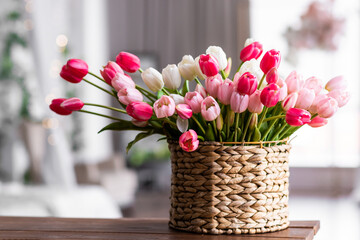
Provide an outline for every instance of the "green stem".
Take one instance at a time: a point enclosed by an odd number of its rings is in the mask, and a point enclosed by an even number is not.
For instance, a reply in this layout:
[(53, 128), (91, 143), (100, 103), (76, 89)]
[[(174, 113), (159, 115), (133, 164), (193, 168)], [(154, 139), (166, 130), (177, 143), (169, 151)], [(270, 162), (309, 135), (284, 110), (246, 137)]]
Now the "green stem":
[(279, 139), (283, 139), (283, 138), (288, 131), (293, 127), (291, 126), (289, 124), (281, 134), (279, 134)]
[(164, 88), (162, 88), (162, 90), (165, 94), (165, 95), (169, 96), (171, 94)]
[(218, 136), (218, 132), (216, 127), (216, 123), (214, 119), (212, 122), (213, 125), (215, 138), (219, 137)]
[(242, 66), (244, 62), (240, 63), (240, 64), (236, 72), (239, 72), (241, 67)]
[(125, 110), (112, 107), (102, 105), (98, 104), (88, 103), (84, 103), (84, 105), (93, 106), (104, 108), (119, 112), (127, 114), (127, 112)]
[(84, 78), (83, 80), (89, 84), (103, 91), (116, 98), (117, 98), (115, 94), (97, 85), (93, 83), (88, 80), (87, 80)]
[(197, 78), (199, 77), (195, 77), (195, 79), (194, 79), (197, 83), (198, 84), (201, 86), (203, 86), (199, 79)]
[(262, 113), (261, 112), (261, 116), (258, 124), (258, 129), (260, 129), (261, 125), (262, 124), (268, 110), (269, 109), (265, 106), (264, 105), (264, 109)]
[(269, 121), (282, 118), (285, 118), (285, 115), (280, 115), (276, 116), (270, 117), (264, 119), (263, 122)]
[(193, 116), (191, 118), (193, 119), (203, 133), (205, 136), (205, 132), (206, 133), (204, 129), (197, 119)]
[(167, 118), (164, 118), (163, 120), (173, 126), (177, 128), (177, 125), (173, 122)]
[(107, 84), (105, 80), (97, 75), (91, 72), (88, 72), (89, 74), (102, 81), (103, 82), (105, 82)]
[(247, 134), (247, 131), (253, 115), (253, 113), (251, 113), (250, 116), (249, 116), (245, 126), (242, 138), (242, 140), (240, 141), (244, 142), (246, 134)]
[(263, 81), (265, 78), (266, 74), (263, 74), (263, 75), (259, 83), (258, 88), (259, 90), (261, 86), (263, 82)]
[(157, 100), (157, 96), (152, 93), (149, 91), (138, 85), (135, 86), (136, 88), (137, 89), (147, 93), (148, 95), (152, 97), (156, 100)]
[(123, 121), (123, 120), (118, 118), (102, 114), (89, 111), (85, 110), (78, 110), (78, 112), (81, 112), (95, 115), (110, 119), (119, 121)]
[(234, 142), (237, 142), (238, 136), (238, 132), (239, 118), (240, 113), (236, 113), (235, 116), (236, 114), (235, 119), (235, 133)]
[(223, 79), (225, 80), (226, 79), (226, 75), (224, 71), (225, 70), (220, 70), (220, 73)]
[[(278, 129), (273, 135), (270, 140), (270, 141), (274, 141), (275, 140), (277, 135), (284, 130), (284, 128), (288, 125), (284, 124), (282, 125), (284, 126), (280, 126), (282, 127)], [(280, 138), (279, 139), (280, 141)]]
[(143, 71), (140, 67), (138, 70), (141, 74)]
[(317, 115), (318, 117), (318, 113), (314, 114), (311, 118), (311, 120), (315, 118)]
[(266, 130), (264, 134), (262, 134), (262, 136), (261, 141), (262, 141), (266, 138), (267, 134), (271, 131), (273, 127), (278, 120), (277, 118), (276, 120), (274, 120)]

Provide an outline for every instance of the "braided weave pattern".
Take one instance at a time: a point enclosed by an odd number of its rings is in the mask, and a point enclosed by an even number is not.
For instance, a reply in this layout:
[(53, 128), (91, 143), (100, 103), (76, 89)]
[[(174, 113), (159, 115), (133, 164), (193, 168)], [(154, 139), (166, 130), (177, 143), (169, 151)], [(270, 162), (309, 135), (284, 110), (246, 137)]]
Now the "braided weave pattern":
[(252, 146), (224, 146), (218, 143), (209, 142), (201, 143), (195, 152), (185, 152), (180, 148), (178, 143), (169, 140), (169, 148), (171, 152), (172, 171), (171, 192), (170, 227), (191, 232), (215, 234), (249, 234), (271, 232), (287, 228), (289, 224), (288, 217), (288, 181), (289, 175), (288, 156), (291, 145), (281, 145), (268, 147)]

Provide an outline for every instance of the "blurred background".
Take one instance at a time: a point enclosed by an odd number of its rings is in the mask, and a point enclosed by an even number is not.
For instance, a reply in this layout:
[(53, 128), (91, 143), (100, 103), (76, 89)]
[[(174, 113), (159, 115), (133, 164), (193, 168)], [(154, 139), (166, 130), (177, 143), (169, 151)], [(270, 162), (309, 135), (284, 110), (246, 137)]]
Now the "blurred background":
[[(126, 155), (125, 149), (136, 133), (105, 132), (97, 135), (98, 130), (110, 122), (95, 116), (83, 116), (80, 112), (67, 117), (62, 117), (51, 112), (48, 107), (53, 98), (77, 96), (86, 102), (105, 104), (116, 104), (96, 89), (83, 83), (70, 84), (59, 77), (60, 68), (70, 58), (82, 58), (88, 63), (91, 71), (96, 73), (109, 60), (114, 60), (119, 51), (128, 51), (140, 56), (143, 69), (151, 66), (160, 70), (170, 63), (177, 64), (186, 53), (196, 56), (204, 52), (209, 45), (219, 45), (233, 60), (233, 66), (239, 66), (239, 54), (247, 38), (251, 37), (263, 43), (265, 50), (274, 48), (281, 51), (283, 59), (279, 71), (285, 77), (295, 68), (307, 78), (314, 75), (326, 81), (337, 75), (344, 75), (348, 82), (352, 97), (349, 103), (332, 118), (327, 126), (318, 129), (302, 128), (296, 138), (292, 140), (290, 190), (290, 220), (321, 220), (321, 229), (316, 239), (360, 239), (360, 157), (359, 101), (360, 85), (360, 0), (341, 1), (231, 0), (56, 0), (2, 0), (0, 4), (0, 209), (0, 215), (110, 218), (129, 217), (168, 217), (171, 173), (167, 144), (154, 139), (144, 140), (138, 144)], [(133, 79), (140, 83), (140, 75), (132, 74)]]

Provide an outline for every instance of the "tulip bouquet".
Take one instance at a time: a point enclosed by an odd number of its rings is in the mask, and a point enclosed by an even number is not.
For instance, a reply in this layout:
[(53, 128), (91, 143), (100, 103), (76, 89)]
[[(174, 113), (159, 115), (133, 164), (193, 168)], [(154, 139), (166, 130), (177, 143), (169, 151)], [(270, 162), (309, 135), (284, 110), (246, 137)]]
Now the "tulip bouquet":
[[(140, 67), (140, 61), (138, 57), (130, 53), (120, 52), (116, 58), (116, 62), (111, 61), (100, 71), (101, 77), (88, 71), (88, 65), (83, 60), (71, 59), (63, 67), (60, 74), (62, 78), (72, 83), (86, 82), (117, 99), (119, 107), (104, 106), (94, 103), (84, 103), (78, 98), (65, 99), (61, 98), (53, 100), (49, 108), (60, 115), (68, 115), (75, 111), (96, 115), (114, 120), (114, 122), (103, 128), (100, 132), (106, 130), (137, 130), (141, 132), (128, 144), (127, 151), (136, 142), (151, 135), (156, 134), (165, 135), (160, 139), (171, 139), (176, 140), (184, 151), (191, 152), (196, 150), (200, 141), (217, 141), (226, 145), (247, 144), (254, 142), (266, 142), (270, 144), (277, 144), (282, 140), (287, 138), (304, 125), (319, 127), (326, 125), (328, 120), (337, 110), (348, 102), (349, 98), (345, 80), (340, 76), (333, 78), (324, 86), (319, 78), (313, 77), (303, 80), (302, 76), (295, 71), (291, 72), (285, 79), (279, 76), (278, 69), (281, 59), (280, 51), (272, 50), (263, 53), (262, 43), (248, 39), (240, 54), (241, 63), (233, 77), (229, 77), (232, 62), (220, 47), (210, 46), (205, 53), (195, 58), (186, 54), (177, 65), (173, 64), (166, 66), (161, 73), (151, 67), (143, 71)], [(106, 108), (132, 117), (131, 121), (83, 109), (84, 106)], [(148, 89), (143, 88), (134, 82), (125, 72), (132, 73), (141, 72), (141, 77)], [(106, 86), (101, 86), (83, 77), (89, 74)], [(193, 91), (189, 87), (190, 81), (196, 81), (196, 86)]]

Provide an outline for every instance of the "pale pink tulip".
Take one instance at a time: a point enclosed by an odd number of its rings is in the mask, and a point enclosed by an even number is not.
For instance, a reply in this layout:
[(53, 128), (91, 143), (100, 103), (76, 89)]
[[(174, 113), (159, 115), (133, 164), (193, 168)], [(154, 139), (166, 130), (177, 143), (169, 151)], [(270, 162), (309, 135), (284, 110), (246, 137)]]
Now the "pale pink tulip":
[(287, 85), (283, 79), (281, 78), (279, 78), (277, 82), (277, 84), (280, 88), (279, 93), (280, 91), (279, 97), (279, 101), (283, 101), (288, 94), (288, 90)]
[(125, 105), (127, 105), (131, 103), (132, 102), (142, 102), (143, 100), (143, 95), (137, 89), (129, 87), (125, 87), (121, 89), (120, 89), (117, 94), (119, 101)]
[(336, 89), (340, 89), (342, 90), (347, 88), (347, 83), (343, 76), (337, 76), (328, 81), (325, 87), (326, 90), (331, 91), (335, 90)]
[(302, 76), (295, 71), (294, 71), (289, 74), (285, 81), (287, 85), (288, 91), (289, 94), (293, 92), (298, 92), (303, 86), (303, 80)]
[(328, 95), (321, 93), (317, 95), (314, 100), (312, 104), (309, 109), (309, 110), (312, 114), (316, 114), (317, 112), (317, 107), (319, 102), (324, 99), (328, 97), (326, 96)]
[(126, 87), (135, 88), (135, 83), (131, 78), (130, 76), (124, 74), (118, 73), (117, 73), (113, 79), (112, 78), (111, 85), (114, 87), (117, 92), (121, 90), (122, 88)]
[(180, 105), (176, 105), (176, 111), (180, 118), (184, 119), (188, 119), (191, 118), (191, 117), (193, 113), (191, 107), (187, 104), (178, 104)]
[(249, 99), (248, 110), (253, 113), (261, 113), (263, 109), (263, 105), (264, 106), (261, 102), (260, 97), (261, 92), (260, 90), (256, 90), (252, 95), (250, 95)]
[(194, 130), (190, 129), (190, 130), (182, 134), (179, 139), (179, 144), (182, 149), (187, 152), (191, 152), (196, 150), (198, 148), (199, 142), (197, 134)]
[(208, 96), (202, 101), (201, 106), (201, 113), (203, 117), (206, 121), (212, 121), (216, 119), (219, 116), (220, 112), (220, 108), (218, 104), (214, 98), (210, 96)]
[(206, 90), (202, 85), (198, 84), (197, 83), (195, 90), (195, 91), (200, 93), (203, 98), (206, 98), (208, 95)]
[(240, 113), (245, 111), (248, 107), (249, 103), (249, 95), (242, 95), (235, 91), (236, 92), (233, 92), (230, 100), (230, 104), (232, 111), (237, 112), (235, 113)]
[(201, 102), (205, 99), (199, 94), (201, 93), (195, 92), (187, 92), (185, 96), (185, 103), (188, 104), (191, 108), (193, 112), (193, 113), (197, 113), (201, 112)]
[(308, 110), (312, 104), (315, 98), (315, 94), (314, 90), (305, 88), (302, 88), (298, 93), (298, 97), (297, 101), (295, 105), (295, 108), (299, 108), (303, 109)]
[(307, 124), (313, 128), (316, 128), (321, 127), (327, 124), (328, 122), (329, 121), (325, 118), (322, 118), (318, 116), (316, 116), (316, 117), (312, 119), (310, 123)]
[(173, 115), (175, 111), (175, 103), (174, 101), (171, 97), (164, 95), (162, 97), (156, 101), (155, 100), (154, 106), (154, 110), (157, 117), (158, 118), (162, 118), (169, 117)]
[(220, 102), (225, 105), (229, 105), (230, 103), (231, 96), (234, 91), (234, 83), (229, 79), (225, 79), (222, 83), (218, 89), (218, 91), (217, 96)]
[(112, 80), (115, 76), (117, 73), (124, 74), (123, 70), (121, 68), (116, 62), (110, 61), (109, 61), (107, 65), (103, 67), (103, 70), (100, 70), (100, 72), (105, 81), (110, 85), (111, 85)]
[(296, 103), (298, 98), (298, 93), (296, 92), (292, 92), (294, 93), (289, 94), (284, 100), (282, 103), (282, 108), (286, 111), (287, 111), (291, 108), (295, 108), (294, 107)]
[(222, 78), (220, 74), (218, 74), (216, 75), (211, 77), (207, 77), (205, 81), (205, 86), (206, 90), (212, 97), (217, 98), (218, 90), (220, 86), (221, 86), (223, 82)]
[(313, 77), (309, 77), (311, 78), (308, 78), (305, 82), (303, 87), (305, 88), (314, 90), (316, 96), (317, 95), (318, 95), (321, 91), (323, 88), (322, 82), (319, 78)]
[(338, 103), (338, 105), (340, 108), (347, 104), (350, 99), (350, 93), (348, 91), (341, 89), (337, 89), (330, 91), (328, 94), (328, 96), (333, 97)]
[(317, 112), (321, 118), (329, 118), (335, 114), (335, 113), (338, 109), (338, 105), (337, 101), (333, 98), (331, 97), (327, 97), (318, 102), (317, 107)]

